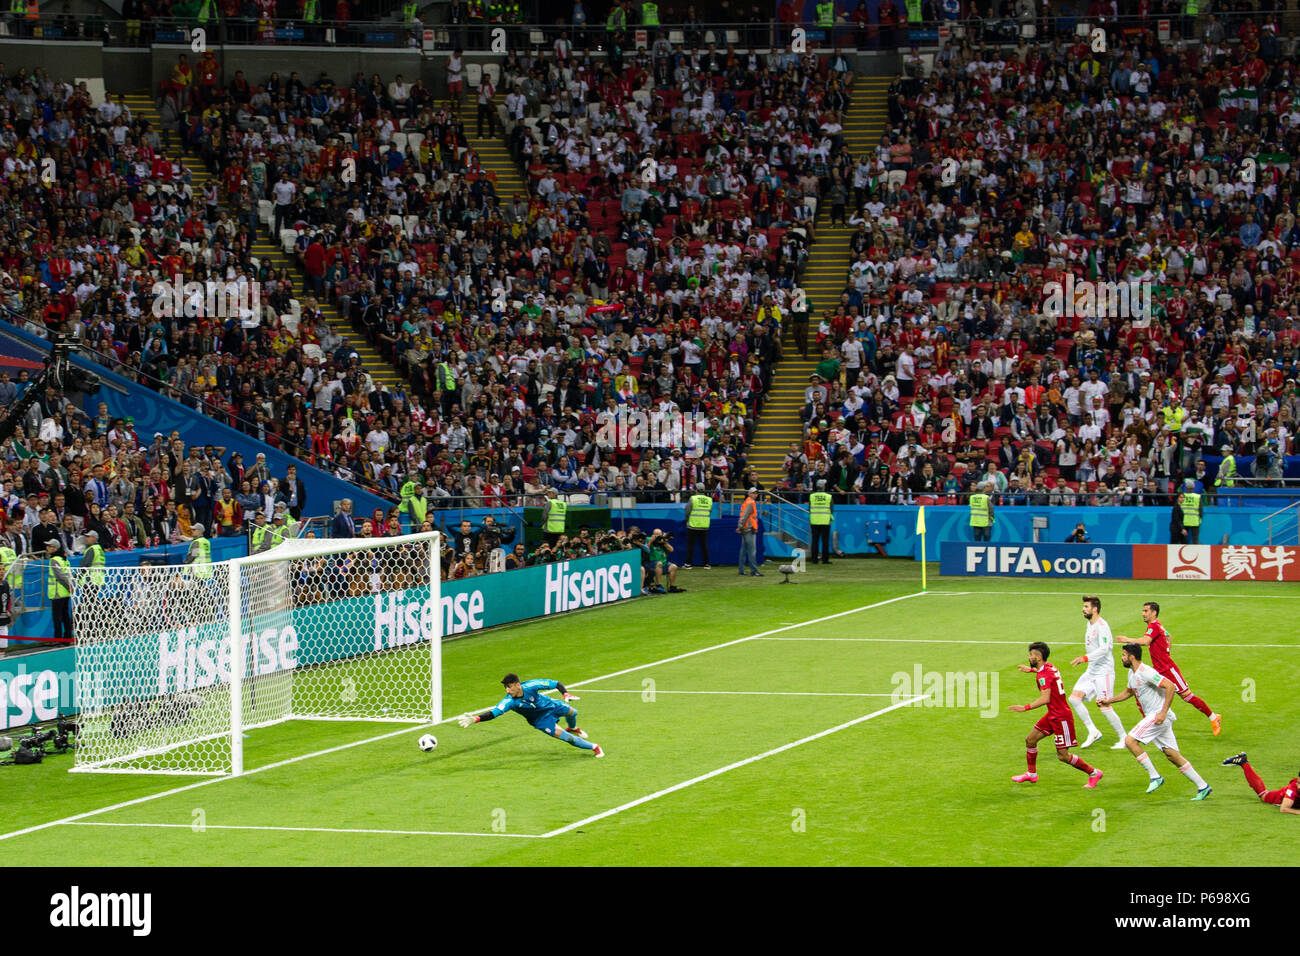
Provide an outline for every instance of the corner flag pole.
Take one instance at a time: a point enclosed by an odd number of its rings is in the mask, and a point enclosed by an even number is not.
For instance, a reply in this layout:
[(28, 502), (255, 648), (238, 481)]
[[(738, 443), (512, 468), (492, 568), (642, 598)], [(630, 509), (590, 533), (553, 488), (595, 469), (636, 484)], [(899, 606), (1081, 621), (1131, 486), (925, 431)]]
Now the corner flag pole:
[(927, 586), (927, 563), (926, 540), (925, 506), (923, 505), (918, 508), (916, 528), (915, 533), (921, 537), (922, 545), (922, 591), (926, 590)]

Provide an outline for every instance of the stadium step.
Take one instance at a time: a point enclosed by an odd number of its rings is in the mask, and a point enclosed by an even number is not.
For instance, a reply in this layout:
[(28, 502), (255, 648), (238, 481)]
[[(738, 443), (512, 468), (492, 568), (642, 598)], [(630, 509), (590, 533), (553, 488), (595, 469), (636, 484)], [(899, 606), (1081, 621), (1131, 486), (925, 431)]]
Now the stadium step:
[[(147, 119), (164, 132), (164, 146), (170, 152), (180, 153), (191, 176), (191, 182), (197, 196), (214, 177), (197, 154), (183, 145), (175, 128), (164, 124), (156, 100), (148, 91), (125, 94), (125, 100), (133, 115)], [(400, 383), (399, 373), (363, 337), (354, 333), (346, 317), (329, 301), (319, 303), (331, 328), (344, 337), (360, 358), (362, 366), (376, 384), (396, 388)], [(259, 229), (252, 252), (260, 260), (266, 260), (290, 278), (296, 298), (304, 299), (308, 288), (305, 273), (295, 259), (284, 252), (279, 243), (266, 232)]]
[[(844, 225), (829, 226), (830, 206), (822, 202), (817, 210), (816, 237), (801, 281), (809, 303), (808, 358), (799, 355), (789, 320), (784, 323), (782, 342), (783, 358), (777, 365), (767, 399), (757, 425), (749, 457), (761, 482), (769, 489), (778, 486), (783, 479), (783, 460), (791, 442), (801, 443), (803, 427), (800, 414), (804, 404), (804, 392), (820, 358), (816, 348), (816, 335), (821, 313), (833, 309), (846, 285), (847, 270), (851, 259), (849, 242), (854, 230)], [(888, 128), (888, 89), (894, 77), (856, 75), (852, 103), (843, 120), (845, 145), (855, 157), (874, 148)]]

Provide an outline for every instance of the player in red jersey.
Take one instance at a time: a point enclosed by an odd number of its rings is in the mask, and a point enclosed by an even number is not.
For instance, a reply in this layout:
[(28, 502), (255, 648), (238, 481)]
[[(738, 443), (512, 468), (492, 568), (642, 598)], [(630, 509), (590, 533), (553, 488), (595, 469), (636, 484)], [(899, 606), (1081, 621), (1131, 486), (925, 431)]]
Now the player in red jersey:
[(1120, 645), (1127, 643), (1150, 647), (1151, 666), (1159, 673), (1173, 683), (1179, 696), (1209, 718), (1213, 735), (1218, 736), (1221, 731), (1221, 716), (1215, 712), (1200, 698), (1192, 693), (1170, 654), (1170, 639), (1167, 631), (1158, 619), (1160, 608), (1158, 602), (1150, 601), (1143, 604), (1142, 619), (1148, 625), (1144, 637), (1132, 638), (1116, 635), (1115, 642)]
[(1300, 807), (1295, 806), (1300, 800), (1300, 775), (1291, 779), (1284, 788), (1269, 791), (1262, 780), (1249, 764), (1246, 752), (1222, 760), (1224, 765), (1238, 765), (1242, 767), (1247, 782), (1263, 802), (1278, 806), (1283, 813), (1300, 814)]
[(1070, 753), (1068, 749), (1077, 745), (1072, 713), (1059, 671), (1047, 661), (1051, 650), (1045, 642), (1036, 642), (1029, 645), (1029, 665), (1017, 665), (1022, 672), (1035, 674), (1040, 695), (1033, 703), (1025, 705), (1012, 705), (1008, 709), (1015, 712), (1028, 712), (1046, 704), (1047, 712), (1034, 726), (1025, 739), (1026, 749), (1027, 773), (1013, 776), (1013, 782), (1037, 782), (1036, 762), (1038, 741), (1049, 736), (1053, 737), (1059, 760), (1089, 775), (1086, 788), (1096, 788), (1104, 772), (1092, 767), (1076, 755)]

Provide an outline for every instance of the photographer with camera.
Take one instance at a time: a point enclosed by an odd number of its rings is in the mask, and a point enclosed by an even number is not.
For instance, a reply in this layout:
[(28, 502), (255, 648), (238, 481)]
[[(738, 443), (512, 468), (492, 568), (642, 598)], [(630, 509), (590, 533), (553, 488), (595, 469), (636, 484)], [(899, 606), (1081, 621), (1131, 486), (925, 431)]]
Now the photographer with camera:
[[(650, 536), (643, 548), (643, 569), (648, 571), (646, 578), (653, 580), (653, 584), (647, 589), (649, 593), (659, 594), (670, 593), (683, 593), (684, 589), (678, 588), (675, 581), (679, 567), (668, 560), (668, 555), (673, 552), (672, 535), (665, 533), (659, 529), (655, 529)], [(669, 585), (665, 591), (664, 582), (665, 574)], [(649, 565), (645, 563), (648, 554)]]
[(1066, 543), (1087, 543), (1090, 539), (1083, 523), (1079, 522), (1073, 532), (1066, 538)]

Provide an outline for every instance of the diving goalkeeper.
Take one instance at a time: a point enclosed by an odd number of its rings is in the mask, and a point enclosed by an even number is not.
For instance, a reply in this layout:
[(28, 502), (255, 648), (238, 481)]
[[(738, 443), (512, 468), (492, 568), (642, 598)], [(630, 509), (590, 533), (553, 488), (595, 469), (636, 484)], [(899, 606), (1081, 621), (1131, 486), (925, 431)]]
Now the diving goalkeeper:
[[(477, 715), (466, 714), (457, 719), (460, 726), (465, 729), (476, 723), (493, 719), (511, 711), (518, 712), (532, 727), (581, 749), (592, 751), (596, 757), (604, 757), (604, 752), (600, 746), (587, 740), (587, 734), (576, 725), (577, 711), (566, 702), (579, 698), (568, 692), (562, 683), (547, 679), (537, 679), (521, 682), (518, 676), (512, 673), (501, 679), (507, 694), (493, 709)], [(564, 700), (555, 700), (542, 693), (553, 689), (559, 690)], [(568, 729), (559, 728), (558, 721), (563, 716)]]

